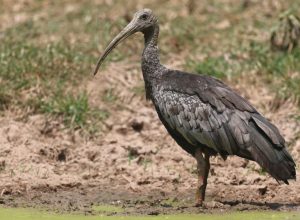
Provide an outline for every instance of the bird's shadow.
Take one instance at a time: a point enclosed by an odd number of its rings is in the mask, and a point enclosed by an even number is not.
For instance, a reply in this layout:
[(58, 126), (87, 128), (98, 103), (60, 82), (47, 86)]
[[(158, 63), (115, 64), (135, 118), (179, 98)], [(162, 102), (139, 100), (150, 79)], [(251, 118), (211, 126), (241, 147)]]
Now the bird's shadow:
[(242, 205), (249, 205), (261, 207), (266, 207), (272, 210), (277, 210), (283, 208), (283, 207), (288, 209), (292, 209), (298, 207), (300, 207), (300, 203), (286, 203), (268, 202), (263, 202), (249, 201), (241, 200), (243, 201), (233, 200), (229, 201), (223, 200), (221, 201), (217, 201), (225, 205), (229, 205), (233, 207), (235, 206)]

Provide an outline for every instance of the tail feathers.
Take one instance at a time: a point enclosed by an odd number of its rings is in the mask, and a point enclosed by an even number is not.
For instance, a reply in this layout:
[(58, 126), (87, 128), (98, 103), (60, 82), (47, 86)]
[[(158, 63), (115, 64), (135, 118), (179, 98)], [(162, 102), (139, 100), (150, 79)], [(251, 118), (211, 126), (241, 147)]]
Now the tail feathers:
[(286, 150), (284, 149), (277, 153), (279, 157), (278, 157), (276, 162), (271, 162), (268, 158), (258, 147), (254, 146), (251, 150), (252, 155), (255, 161), (257, 161), (260, 166), (264, 168), (267, 172), (277, 180), (282, 181), (287, 184), (289, 179), (296, 179), (296, 173), (295, 166), (294, 162), (286, 159), (286, 154), (288, 154)]
[(261, 132), (256, 126), (255, 124), (252, 124), (250, 133), (252, 137), (252, 142), (248, 149), (252, 155), (254, 160), (272, 176), (278, 181), (282, 181), (288, 185), (288, 179), (296, 179), (296, 175), (295, 164), (291, 156), (284, 147), (280, 148), (276, 146), (264, 135)]

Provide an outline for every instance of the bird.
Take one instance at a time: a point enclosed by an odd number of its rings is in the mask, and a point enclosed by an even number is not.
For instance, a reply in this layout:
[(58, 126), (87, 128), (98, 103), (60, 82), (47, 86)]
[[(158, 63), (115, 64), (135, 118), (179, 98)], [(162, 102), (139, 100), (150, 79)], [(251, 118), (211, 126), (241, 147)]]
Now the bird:
[(223, 82), (213, 77), (203, 74), (195, 74), (167, 68), (160, 63), (158, 43), (159, 31), (159, 25), (158, 18), (151, 9), (141, 9), (136, 12), (129, 23), (108, 45), (98, 60), (93, 75), (97, 73), (101, 65), (110, 52), (121, 42), (138, 31), (144, 35), (144, 49), (142, 53), (141, 66), (145, 87), (146, 99), (152, 101), (161, 122), (175, 142), (197, 160), (197, 174), (196, 199), (195, 206), (199, 207), (204, 205), (207, 183), (210, 167), (210, 157), (220, 155), (224, 160), (232, 154), (256, 162), (276, 180), (288, 184), (288, 180), (296, 178), (295, 162), (285, 147), (285, 141), (277, 127), (263, 116), (244, 98)]

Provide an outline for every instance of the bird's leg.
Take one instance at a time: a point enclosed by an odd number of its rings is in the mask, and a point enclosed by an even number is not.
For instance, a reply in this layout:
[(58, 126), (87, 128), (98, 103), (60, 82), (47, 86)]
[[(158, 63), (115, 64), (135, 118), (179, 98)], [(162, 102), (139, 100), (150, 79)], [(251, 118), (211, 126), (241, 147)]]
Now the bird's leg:
[(209, 173), (210, 165), (209, 159), (209, 155), (204, 153), (201, 149), (197, 149), (195, 153), (195, 157), (197, 161), (197, 166), (198, 182), (196, 194), (196, 207), (202, 206), (203, 202), (205, 198), (205, 192), (207, 184), (207, 178)]

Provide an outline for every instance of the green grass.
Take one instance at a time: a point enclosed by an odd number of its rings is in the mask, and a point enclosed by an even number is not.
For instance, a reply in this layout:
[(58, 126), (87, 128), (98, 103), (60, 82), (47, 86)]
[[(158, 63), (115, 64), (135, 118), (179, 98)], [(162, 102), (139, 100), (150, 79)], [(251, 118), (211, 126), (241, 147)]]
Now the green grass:
[[(215, 77), (221, 79), (229, 80), (243, 76), (248, 76), (250, 71), (251, 72), (255, 71), (255, 75), (249, 76), (250, 78), (254, 76), (264, 81), (266, 86), (268, 86), (271, 90), (277, 94), (278, 98), (285, 99), (292, 99), (300, 106), (300, 49), (299, 47), (290, 52), (280, 52), (271, 50), (269, 39), (264, 40), (266, 41), (252, 41), (242, 42), (241, 44), (231, 45), (231, 42), (224, 41), (224, 46), (222, 50), (225, 50), (222, 55), (214, 56), (212, 51), (207, 51), (208, 57), (201, 60), (197, 60), (191, 56), (186, 59), (186, 66), (190, 71)], [(236, 36), (234, 35), (230, 37), (231, 34), (225, 31), (222, 34), (235, 41)], [(233, 47), (229, 49), (229, 44)]]
[[(25, 21), (9, 27), (1, 32), (0, 57), (0, 111), (7, 110), (21, 109), (27, 115), (39, 113), (44, 113), (51, 117), (58, 118), (62, 120), (67, 128), (79, 128), (92, 131), (99, 130), (99, 125), (90, 121), (105, 120), (109, 114), (106, 109), (91, 107), (89, 103), (88, 96), (85, 92), (85, 84), (91, 79), (90, 74), (101, 51), (116, 33), (127, 24), (123, 16), (113, 20), (109, 17), (102, 18), (100, 13), (107, 13), (110, 4), (103, 3), (98, 7), (93, 3), (82, 0), (79, 4), (75, 4), (67, 10), (68, 3), (64, 1), (52, 3), (47, 6), (43, 19), (35, 19), (31, 16)], [(128, 49), (125, 42), (125, 47), (118, 47), (108, 58), (108, 62), (117, 62), (125, 58), (125, 55), (133, 54), (137, 47), (131, 43)], [(37, 1), (26, 6), (23, 11), (33, 15), (39, 12), (45, 11), (42, 1)], [(103, 99), (108, 102), (113, 102), (118, 99), (111, 89), (104, 94)]]
[(229, 69), (229, 64), (221, 57), (217, 58), (207, 58), (204, 60), (200, 62), (188, 61), (187, 65), (191, 68), (197, 73), (207, 75), (221, 79), (224, 79), (228, 73)]
[[(0, 45), (0, 76), (4, 86), (0, 91), (0, 109), (6, 109), (13, 105), (22, 108), (30, 108), (30, 114), (38, 112), (47, 113), (56, 116), (63, 116), (64, 123), (68, 127), (78, 126), (83, 128), (91, 116), (95, 116), (97, 111), (104, 112), (104, 110), (99, 109), (97, 110), (90, 107), (88, 101), (88, 96), (82, 91), (77, 91), (77, 87), (85, 76), (83, 75), (88, 75), (88, 65), (93, 60), (90, 56), (84, 54), (76, 48), (66, 42), (55, 43), (51, 43), (44, 46), (37, 46), (31, 43), (10, 40), (9, 34), (5, 40), (4, 38), (5, 43)], [(100, 117), (101, 120), (106, 117)]]
[(248, 62), (252, 64), (252, 67), (256, 68), (259, 75), (263, 76), (266, 81), (270, 83), (273, 90), (277, 92), (278, 97), (285, 99), (292, 97), (296, 102), (300, 104), (300, 68), (300, 48), (297, 48), (290, 53), (285, 53), (281, 52), (271, 51), (269, 47), (261, 44), (253, 43), (249, 51), (250, 56)]
[(92, 125), (97, 124), (97, 121), (105, 120), (108, 116), (110, 114), (106, 111), (95, 108), (90, 108), (88, 101), (88, 97), (86, 93), (82, 93), (75, 97), (73, 94), (57, 94), (46, 102), (42, 102), (39, 107), (41, 112), (46, 113), (60, 117), (61, 116), (63, 120), (66, 125), (72, 128), (84, 128), (88, 125), (91, 125), (87, 127), (92, 129)]
[[(78, 3), (71, 4), (67, 1), (53, 2), (45, 7), (43, 1), (35, 1), (27, 5), (21, 10), (29, 15), (25, 21), (8, 27), (0, 31), (0, 111), (8, 109), (20, 109), (28, 114), (44, 113), (52, 117), (61, 118), (67, 127), (89, 129), (90, 121), (96, 117), (103, 121), (108, 115), (105, 109), (98, 109), (90, 106), (88, 98), (83, 85), (90, 79), (89, 75), (93, 68), (99, 54), (113, 37), (126, 25), (128, 20), (136, 10), (134, 4), (128, 6), (129, 10), (125, 13), (123, 4), (116, 0), (111, 3), (94, 3), (86, 0), (82, 0)], [(266, 85), (278, 92), (278, 97), (285, 98), (293, 97), (295, 101), (300, 101), (300, 72), (300, 53), (299, 49), (289, 53), (279, 53), (270, 50), (268, 39), (260, 40), (247, 39), (270, 33), (283, 10), (276, 9), (269, 17), (264, 16), (264, 8), (252, 11), (251, 7), (258, 7), (254, 4), (248, 8), (243, 8), (241, 3), (235, 4), (212, 1), (207, 5), (196, 4), (193, 11), (188, 15), (180, 14), (183, 6), (166, 1), (159, 3), (155, 1), (146, 1), (144, 6), (152, 8), (159, 17), (161, 28), (159, 44), (161, 50), (163, 63), (167, 63), (173, 55), (181, 55), (176, 59), (181, 59), (188, 71), (206, 74), (225, 80), (247, 75), (249, 71), (255, 70), (257, 76), (266, 81)], [(112, 52), (105, 63), (116, 62), (127, 59), (131, 62), (140, 62), (139, 57), (143, 47), (143, 39), (140, 34), (127, 40)], [(112, 89), (106, 91), (101, 98), (104, 102), (114, 104), (118, 97)], [(299, 3), (289, 0), (284, 2), (285, 10), (289, 8), (299, 9)], [(144, 93), (143, 83), (133, 88), (132, 92), (138, 95)], [(170, 15), (164, 10), (179, 11), (177, 16)], [(229, 25), (224, 28), (219, 28), (223, 21), (228, 21)], [(0, 6), (0, 11), (6, 12), (10, 10)], [(42, 18), (34, 17), (42, 13)], [(199, 59), (199, 55), (204, 55)]]
[[(225, 4), (215, 5), (216, 1), (210, 4), (219, 13), (208, 14), (201, 21), (197, 19), (192, 20), (188, 19), (186, 24), (183, 18), (177, 21), (178, 26), (182, 31), (189, 30), (185, 32), (178, 32), (177, 36), (188, 44), (188, 55), (185, 59), (185, 66), (188, 71), (207, 75), (228, 81), (242, 77), (253, 77), (260, 78), (271, 90), (277, 94), (278, 98), (285, 99), (292, 98), (296, 103), (300, 103), (300, 46), (290, 53), (284, 53), (271, 50), (270, 42), (270, 38), (273, 28), (278, 21), (283, 11), (290, 9), (296, 12), (300, 10), (300, 5), (294, 1), (289, 1), (280, 11), (273, 11), (269, 17), (263, 17), (263, 8), (251, 11), (253, 5), (248, 8), (244, 8), (239, 5), (235, 5)], [(220, 29), (218, 25), (224, 21), (228, 21), (230, 25)]]
[[(281, 219), (290, 220), (299, 220), (300, 214), (295, 212), (294, 213), (290, 212), (266, 212), (268, 211), (260, 212), (237, 212), (218, 214), (207, 214), (189, 215), (185, 214), (173, 215), (146, 216), (107, 216), (103, 215), (95, 216), (89, 216), (69, 214), (57, 214), (29, 209), (4, 208), (0, 208), (0, 216), (1, 220), (64, 220), (74, 220), (78, 219), (83, 220), (92, 220), (96, 219), (111, 220), (119, 219), (130, 220), (128, 219), (137, 220), (141, 220), (146, 219), (153, 220), (174, 219), (174, 220), (178, 219), (197, 220), (195, 219), (208, 220), (223, 220), (227, 219), (234, 220), (241, 220), (239, 219), (248, 220), (253, 220), (257, 219), (264, 220), (283, 220)], [(104, 209), (100, 208), (101, 212)], [(109, 211), (111, 208), (109, 206)]]
[[(108, 113), (103, 109), (99, 109), (89, 106), (88, 96), (83, 89), (78, 89), (82, 82), (87, 81), (97, 56), (92, 53), (98, 51), (93, 40), (85, 44), (81, 43), (75, 44), (70, 41), (68, 35), (75, 31), (75, 23), (79, 20), (84, 23), (84, 19), (92, 5), (87, 8), (79, 9), (78, 14), (68, 15), (66, 20), (64, 16), (56, 16), (49, 20), (47, 26), (43, 20), (37, 21), (29, 20), (11, 27), (5, 30), (1, 39), (0, 50), (0, 79), (1, 83), (0, 94), (0, 110), (11, 109), (25, 109), (27, 115), (38, 113), (46, 113), (51, 117), (57, 117), (62, 119), (67, 128), (82, 128), (86, 130), (94, 131), (95, 129), (89, 121), (94, 120), (103, 120), (108, 117)], [(82, 33), (87, 32), (97, 32), (96, 26), (99, 22), (91, 22), (86, 25), (82, 24)], [(60, 10), (55, 5), (49, 8), (49, 15)], [(49, 40), (49, 35), (55, 36), (55, 40)], [(79, 36), (78, 42), (82, 41), (82, 36)]]
[(107, 214), (105, 215), (112, 214), (121, 213), (125, 211), (125, 209), (118, 206), (110, 205), (97, 205), (92, 207), (92, 210), (98, 213)]
[[(250, 42), (248, 46), (235, 48), (235, 52), (228, 55), (226, 60), (224, 56), (214, 57), (209, 57), (201, 61), (191, 60), (193, 59), (187, 59), (186, 64), (187, 68), (194, 72), (211, 76), (221, 79), (225, 79), (229, 80), (236, 77), (240, 77), (242, 75), (248, 75), (248, 72), (255, 71), (256, 77), (259, 77), (266, 82), (264, 83), (268, 86), (275, 92), (279, 98), (284, 99), (292, 98), (300, 106), (300, 48), (297, 48), (289, 53), (273, 51), (270, 48), (269, 42)], [(240, 58), (235, 54), (246, 54), (245, 58)]]

